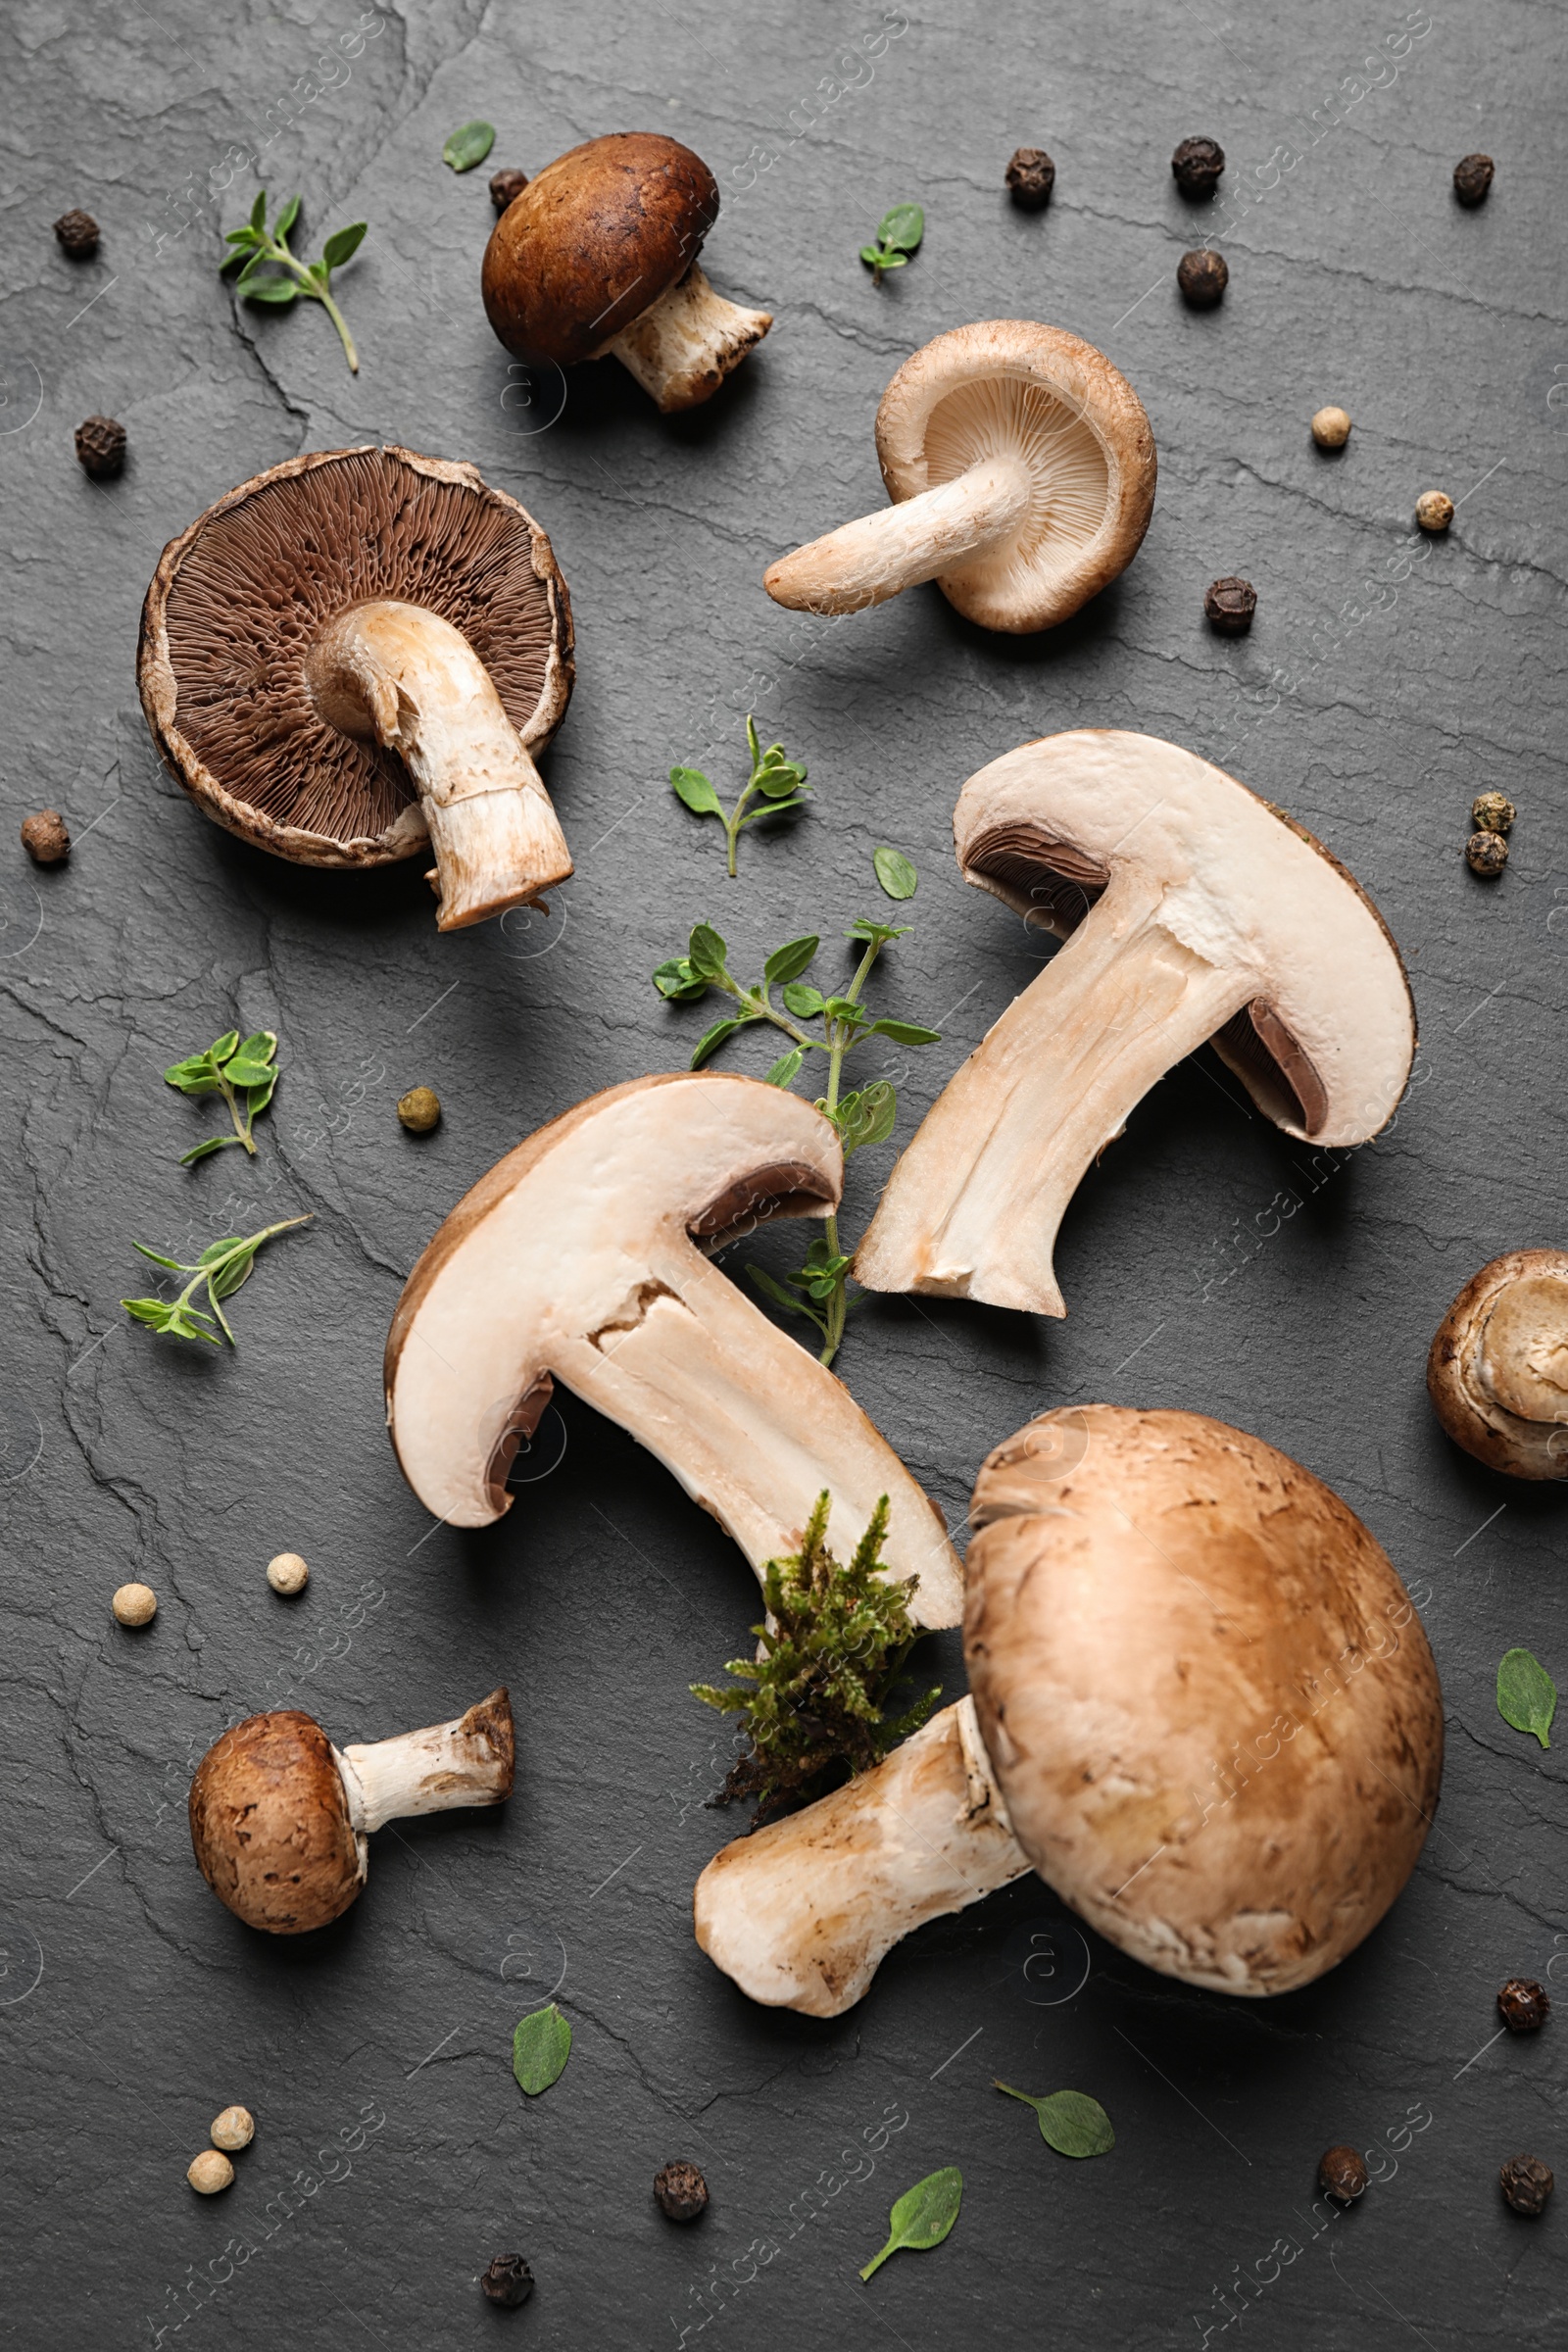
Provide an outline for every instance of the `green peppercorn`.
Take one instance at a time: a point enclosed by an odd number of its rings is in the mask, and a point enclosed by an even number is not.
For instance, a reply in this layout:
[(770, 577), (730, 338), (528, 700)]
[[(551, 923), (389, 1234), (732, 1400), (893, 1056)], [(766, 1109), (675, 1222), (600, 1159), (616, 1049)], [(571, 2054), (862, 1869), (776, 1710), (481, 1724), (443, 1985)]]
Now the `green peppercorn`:
[(1505, 834), (1509, 832), (1515, 820), (1517, 812), (1515, 807), (1500, 791), (1489, 790), (1479, 795), (1473, 802), (1471, 812), (1473, 826), (1478, 830)]
[(412, 1133), (422, 1134), (432, 1131), (440, 1121), (442, 1113), (439, 1099), (428, 1087), (416, 1087), (405, 1094), (397, 1102), (397, 1114), (405, 1129)]
[(1487, 830), (1477, 830), (1466, 844), (1466, 859), (1472, 871), (1485, 878), (1494, 878), (1502, 873), (1508, 858), (1508, 843), (1501, 834)]

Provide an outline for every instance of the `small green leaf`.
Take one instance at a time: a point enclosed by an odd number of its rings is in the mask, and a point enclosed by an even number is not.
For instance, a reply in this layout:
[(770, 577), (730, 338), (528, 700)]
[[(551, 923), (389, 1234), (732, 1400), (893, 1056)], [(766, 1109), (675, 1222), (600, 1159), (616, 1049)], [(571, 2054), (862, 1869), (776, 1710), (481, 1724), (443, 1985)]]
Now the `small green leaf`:
[(211, 1274), (209, 1288), (216, 1298), (223, 1298), (232, 1295), (247, 1280), (254, 1269), (255, 1251), (238, 1253)]
[[(231, 1051), (230, 1060), (261, 1064), (264, 1068), (274, 1060), (278, 1042), (276, 1033), (269, 1031), (254, 1032), (238, 1043)], [(229, 1068), (224, 1074), (234, 1077), (234, 1072)], [(244, 1083), (255, 1083), (253, 1079)]]
[(688, 1001), (705, 995), (710, 984), (706, 976), (695, 973), (688, 957), (680, 957), (668, 960), (657, 968), (652, 976), (654, 985), (661, 995), (669, 1001)]
[[(803, 1300), (792, 1296), (766, 1271), (754, 1263), (748, 1263), (746, 1270), (749, 1278), (758, 1289), (776, 1305), (792, 1313), (804, 1316), (825, 1332), (824, 1322)], [(740, 1694), (725, 1694), (740, 1704), (746, 1703)], [(709, 1703), (719, 1703), (718, 1698), (711, 1698)]]
[(1505, 1653), (1498, 1666), (1496, 1684), (1496, 1702), (1499, 1713), (1512, 1727), (1535, 1736), (1544, 1749), (1550, 1746), (1548, 1735), (1556, 1704), (1557, 1689), (1540, 1662), (1528, 1648), (1514, 1647)]
[(958, 2217), (963, 2185), (960, 2169), (948, 2166), (923, 2179), (897, 2200), (890, 2212), (890, 2234), (887, 2244), (859, 2274), (864, 2282), (891, 2254), (899, 2250), (929, 2250), (944, 2241)]
[(727, 960), (727, 947), (723, 938), (710, 925), (700, 922), (690, 933), (688, 954), (693, 972), (709, 980), (719, 980), (725, 972)]
[(215, 1135), (206, 1139), (179, 1157), (177, 1165), (189, 1166), (210, 1155), (240, 1141), (237, 1135)]
[(804, 1059), (804, 1048), (797, 1046), (789, 1051), (775, 1062), (765, 1074), (763, 1082), (779, 1087), (788, 1087), (798, 1073)]
[(879, 246), (865, 246), (859, 249), (859, 257), (863, 264), (873, 269), (879, 269), (890, 259)]
[(869, 1016), (861, 1004), (848, 997), (832, 996), (825, 1000), (823, 1010), (828, 1017), (846, 1023), (864, 1028), (870, 1027)]
[(800, 1018), (811, 1018), (820, 1013), (826, 1004), (822, 994), (812, 983), (801, 981), (787, 984), (782, 991), (783, 1002), (788, 1010)]
[(777, 763), (765, 763), (755, 778), (758, 787), (770, 801), (780, 802), (801, 791), (805, 784), (806, 768), (797, 762), (782, 761)]
[(743, 1018), (724, 1018), (712, 1025), (702, 1037), (692, 1054), (689, 1066), (694, 1070), (701, 1068), (723, 1042), (749, 1023)]
[(234, 1088), (243, 1089), (265, 1085), (275, 1078), (276, 1073), (267, 1062), (250, 1060), (241, 1053), (235, 1054), (224, 1067), (223, 1075)]
[(818, 935), (804, 935), (783, 945), (768, 956), (764, 965), (764, 979), (769, 985), (792, 982), (808, 967), (819, 947)]
[(280, 242), (284, 240), (298, 218), (301, 207), (301, 197), (297, 192), (287, 202), (273, 223), (272, 232), (274, 239)]
[(754, 772), (761, 762), (761, 754), (754, 714), (748, 713), (746, 721), (746, 731), (748, 746)]
[(887, 249), (881, 249), (878, 253), (876, 265), (884, 273), (906, 266), (908, 257), (905, 254)]
[(493, 124), (477, 119), (462, 126), (448, 137), (442, 149), (442, 159), (456, 173), (463, 173), (474, 168), (488, 156), (494, 144), (496, 134)]
[(368, 222), (359, 221), (336, 231), (326, 239), (322, 249), (322, 263), (326, 271), (335, 270), (343, 265), (354, 255), (368, 232)]
[(922, 207), (905, 202), (890, 209), (878, 226), (877, 235), (881, 244), (899, 254), (906, 255), (917, 250), (923, 238), (924, 217)]
[(744, 831), (757, 822), (770, 819), (773, 815), (787, 812), (792, 809), (808, 806), (810, 797), (808, 793), (797, 798), (783, 801), (771, 801), (756, 808), (742, 819), (738, 830)]
[(275, 1090), (278, 1073), (270, 1070), (265, 1082), (250, 1086), (247, 1095), (248, 1119), (252, 1120), (269, 1106)]
[(889, 1080), (875, 1080), (858, 1092), (846, 1097), (840, 1103), (836, 1122), (839, 1127), (846, 1156), (885, 1141), (892, 1132), (897, 1118), (897, 1093)]
[(251, 230), (259, 236), (264, 230), (266, 224), (267, 193), (265, 188), (259, 190), (254, 202), (249, 223)]
[(862, 916), (857, 918), (844, 936), (848, 939), (882, 945), (906, 934), (911, 926), (891, 926)]
[(717, 794), (710, 779), (701, 771), (678, 765), (669, 770), (669, 782), (678, 797), (689, 809), (701, 815), (714, 815), (722, 820), (723, 810)]
[(122, 1298), (120, 1303), (134, 1319), (159, 1330), (166, 1329), (172, 1310), (166, 1302), (155, 1298)]
[(874, 850), (873, 862), (877, 878), (886, 895), (896, 901), (906, 901), (915, 895), (918, 879), (916, 870), (911, 861), (901, 853), (884, 845)]
[(133, 1242), (132, 1246), (137, 1251), (169, 1269), (178, 1271), (193, 1271), (194, 1269), (179, 1261), (151, 1250), (145, 1246)]
[(1113, 2129), (1103, 2107), (1092, 2096), (1070, 2089), (1040, 2095), (1025, 2093), (996, 2079), (994, 2087), (1036, 2109), (1042, 2137), (1058, 2152), (1071, 2158), (1085, 2158), (1107, 2154), (1116, 2143)]
[(188, 1095), (197, 1095), (219, 1091), (219, 1080), (216, 1066), (210, 1054), (203, 1054), (171, 1066), (164, 1074), (166, 1083)]
[(907, 1045), (922, 1045), (941, 1042), (941, 1033), (921, 1025), (890, 1019), (878, 1019), (869, 1024), (869, 1033), (885, 1036), (897, 1043)]
[(243, 277), (238, 286), (245, 300), (278, 306), (289, 304), (297, 299), (300, 289), (296, 281), (288, 276), (263, 276), (247, 283)]
[(572, 2039), (570, 2025), (555, 2002), (521, 2020), (514, 2030), (513, 2071), (519, 2085), (530, 2097), (540, 2095), (558, 2081), (569, 2058)]
[(229, 244), (250, 248), (258, 242), (258, 232), (248, 224), (226, 234), (224, 241)]

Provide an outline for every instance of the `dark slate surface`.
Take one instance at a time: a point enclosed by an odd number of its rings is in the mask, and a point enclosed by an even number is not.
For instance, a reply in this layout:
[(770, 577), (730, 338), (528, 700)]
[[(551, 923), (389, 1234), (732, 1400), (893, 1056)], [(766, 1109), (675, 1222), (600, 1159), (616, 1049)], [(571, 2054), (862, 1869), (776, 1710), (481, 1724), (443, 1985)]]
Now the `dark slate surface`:
[[(902, 2346), (1544, 2346), (1564, 2340), (1563, 2211), (1527, 2226), (1501, 2207), (1495, 2167), (1520, 2149), (1564, 2166), (1562, 2034), (1493, 2041), (1496, 1984), (1565, 1955), (1560, 1765), (1496, 1718), (1494, 1661), (1516, 1642), (1568, 1668), (1560, 1494), (1507, 1486), (1446, 1446), (1421, 1387), (1427, 1339), (1460, 1283), (1503, 1247), (1559, 1240), (1568, 866), (1560, 848), (1561, 145), (1558, 11), (1153, 6), (636, 7), (15, 5), (3, 12), (4, 934), (6, 1685), (0, 2020), (6, 2042), (4, 2338), (21, 2346), (429, 2344)], [(1025, 737), (1079, 722), (1146, 728), (1220, 759), (1317, 831), (1376, 895), (1411, 964), (1424, 1036), (1416, 1087), (1391, 1135), (1326, 1171), (1238, 1103), (1207, 1055), (1163, 1083), (1083, 1188), (1062, 1236), (1065, 1325), (931, 1302), (869, 1306), (842, 1357), (853, 1389), (955, 1518), (985, 1450), (1042, 1405), (1082, 1396), (1199, 1407), (1261, 1433), (1333, 1482), (1423, 1593), (1450, 1724), (1443, 1811), (1415, 1879), (1382, 1931), (1318, 1988), (1262, 2007), (1202, 1996), (1085, 1940), (1035, 1881), (916, 1936), (838, 2024), (751, 2009), (691, 1941), (690, 1885), (730, 1825), (703, 1807), (724, 1759), (685, 1686), (740, 1645), (756, 1597), (736, 1550), (625, 1438), (568, 1399), (507, 1524), (474, 1539), (429, 1528), (380, 1429), (379, 1350), (403, 1274), (458, 1194), (521, 1135), (594, 1088), (683, 1061), (702, 1012), (662, 1006), (645, 974), (709, 914), (746, 956), (876, 905), (870, 849), (901, 843), (924, 881), (879, 1001), (947, 1028), (909, 1066), (904, 1128), (1035, 966), (1018, 925), (957, 880), (947, 823), (961, 779)], [(132, 684), (137, 608), (162, 544), (234, 482), (300, 450), (382, 438), (475, 462), (547, 523), (577, 605), (580, 686), (546, 771), (579, 864), (558, 922), (438, 937), (416, 869), (357, 885), (269, 861), (207, 825), (158, 768)], [(1161, 450), (1155, 520), (1133, 570), (1071, 625), (1034, 640), (985, 637), (927, 589), (842, 624), (786, 615), (760, 589), (770, 557), (880, 499), (870, 422), (898, 361), (943, 327), (1006, 313), (1059, 320), (1105, 347), (1145, 397)], [(778, 312), (769, 341), (708, 412), (664, 422), (613, 362), (530, 392), (488, 335), (477, 293), (488, 176), (443, 170), (443, 136), (478, 113), (525, 169), (603, 129), (665, 127), (710, 158), (725, 193), (708, 260), (719, 287)], [(264, 1941), (219, 1908), (191, 1864), (183, 1803), (193, 1760), (239, 1714), (291, 1695), (343, 1740), (453, 1713), (504, 1678), (519, 1710), (519, 1790), (504, 1817), (453, 1816), (378, 1838), (365, 1899), (315, 1939)], [(310, 238), (364, 215), (372, 232), (340, 286), (365, 361), (352, 380), (323, 316), (239, 314), (214, 272), (260, 158), (274, 194), (305, 189)], [(134, 1237), (167, 1247), (311, 1209), (238, 1300), (238, 1354), (186, 1351), (124, 1326)], [(739, 883), (661, 781), (675, 759), (735, 776), (748, 707), (811, 763), (813, 811), (748, 845)], [(174, 1164), (203, 1119), (159, 1074), (232, 1021), (279, 1030), (286, 1076), (257, 1163)], [(1217, 314), (1183, 313), (1173, 266), (1214, 223), (1176, 194), (1166, 159), (1188, 132), (1222, 138), (1230, 296)], [(896, 2193), (950, 2161), (968, 2184), (951, 2241), (858, 2284)], [(1092, 2088), (1118, 2128), (1110, 2161), (1068, 2165), (989, 2083)], [(507, 2063), (514, 2019), (555, 1991), (577, 2031), (564, 2082), (527, 2104)], [(1388, 2151), (1362, 2206), (1326, 2227), (1309, 2209), (1318, 2153), (1342, 2138)], [(1484, 784), (1520, 803), (1513, 864), (1489, 888), (1463, 867), (1466, 807)], [(231, 2193), (198, 2202), (183, 2170), (227, 2100), (260, 2118)], [(924, 202), (926, 248), (878, 293), (855, 256), (884, 208)], [(650, 2176), (675, 2154), (704, 2164), (714, 2203), (689, 2233), (658, 2217)], [(124, 419), (133, 455), (118, 486), (83, 479), (70, 434), (94, 410)], [(1059, 171), (1048, 215), (1014, 215), (1000, 176), (1018, 141), (1047, 144)], [(56, 802), (78, 840), (69, 869), (36, 873), (14, 844), (22, 815)], [(1204, 633), (1203, 586), (1241, 570), (1260, 592), (1249, 641)], [(516, 2246), (540, 2280), (528, 2311), (492, 2314), (475, 2276)], [(70, 203), (101, 218), (99, 260), (73, 267), (48, 232)], [(1491, 203), (1462, 213), (1448, 173), (1477, 145), (1499, 159)], [(419, 1081), (447, 1104), (433, 1141), (405, 1138), (391, 1105)], [(150, 1633), (120, 1631), (108, 1595), (134, 1575), (162, 1596)], [(1414, 496), (1438, 484), (1463, 503), (1445, 542), (1412, 533)], [(297, 1606), (268, 1592), (263, 1563), (287, 1544), (316, 1570)], [(1315, 453), (1305, 419), (1331, 398), (1356, 419), (1343, 457)], [(887, 1154), (857, 1168), (857, 1221)]]

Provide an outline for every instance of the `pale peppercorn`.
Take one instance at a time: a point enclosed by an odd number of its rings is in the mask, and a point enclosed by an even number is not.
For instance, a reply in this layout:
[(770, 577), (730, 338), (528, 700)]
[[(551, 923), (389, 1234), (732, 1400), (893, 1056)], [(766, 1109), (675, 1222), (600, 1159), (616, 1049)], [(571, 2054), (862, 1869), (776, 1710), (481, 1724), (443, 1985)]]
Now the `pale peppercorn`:
[(285, 1595), (294, 1595), (303, 1591), (309, 1581), (310, 1571), (307, 1563), (298, 1553), (283, 1551), (270, 1560), (267, 1570), (267, 1580), (273, 1591)]
[(417, 1134), (429, 1133), (437, 1126), (441, 1118), (441, 1103), (432, 1089), (417, 1086), (406, 1093), (397, 1102), (397, 1116), (407, 1131)]
[(1422, 493), (1416, 502), (1415, 518), (1420, 528), (1431, 533), (1446, 532), (1452, 520), (1455, 509), (1453, 503), (1446, 494), (1437, 490), (1429, 490)]
[(211, 2128), (211, 2135), (216, 2149), (227, 2151), (238, 2151), (249, 2144), (254, 2135), (255, 2128), (254, 2120), (246, 2108), (237, 2104), (226, 2107), (215, 2120)]
[(130, 1582), (117, 1589), (112, 1599), (113, 1614), (122, 1625), (136, 1628), (150, 1623), (156, 1613), (158, 1605), (157, 1596), (151, 1588), (139, 1582)]
[(1517, 814), (1516, 808), (1500, 791), (1489, 790), (1481, 794), (1473, 801), (1471, 812), (1472, 823), (1478, 830), (1505, 834), (1511, 829)]
[(1310, 427), (1313, 439), (1320, 448), (1341, 449), (1348, 440), (1352, 428), (1350, 416), (1343, 408), (1331, 405), (1321, 409), (1312, 416)]
[(1483, 878), (1494, 878), (1502, 873), (1508, 858), (1508, 843), (1500, 833), (1479, 829), (1467, 841), (1465, 856), (1471, 870)]
[(226, 2156), (213, 2147), (202, 2151), (188, 2167), (186, 2177), (189, 2183), (200, 2195), (211, 2195), (227, 2188), (234, 2180), (234, 2169)]
[(21, 828), (21, 839), (30, 858), (38, 864), (57, 864), (70, 857), (71, 841), (68, 827), (59, 810), (48, 808), (34, 812), (25, 818)]

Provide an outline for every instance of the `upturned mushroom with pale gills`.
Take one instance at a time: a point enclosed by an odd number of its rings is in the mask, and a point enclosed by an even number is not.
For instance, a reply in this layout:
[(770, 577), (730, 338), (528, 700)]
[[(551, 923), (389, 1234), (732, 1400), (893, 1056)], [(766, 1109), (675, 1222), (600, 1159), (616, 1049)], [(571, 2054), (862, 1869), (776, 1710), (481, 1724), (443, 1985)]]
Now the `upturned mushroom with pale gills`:
[(459, 1807), (496, 1805), (513, 1792), (514, 1754), (514, 1723), (508, 1692), (499, 1688), (457, 1720), (378, 1741), (336, 1748), (314, 1718), (295, 1708), (250, 1716), (221, 1736), (198, 1765), (188, 1797), (192, 1841), (198, 1865), (220, 1901), (247, 1925), (270, 1934), (296, 1935), (326, 1925), (350, 1906), (367, 1881), (368, 1837), (391, 1820)]
[(1536, 1480), (1568, 1478), (1568, 1251), (1544, 1248), (1509, 1250), (1483, 1267), (1461, 1291), (1433, 1339), (1427, 1366), (1427, 1387), (1442, 1426), (1453, 1441), (1485, 1465), (1511, 1476)]
[(1054, 1316), (1066, 1311), (1052, 1266), (1055, 1234), (1078, 1182), (1158, 1077), (1208, 1041), (1262, 1111), (1288, 1134), (1323, 1147), (1348, 1147), (1374, 1136), (1396, 1111), (1415, 1050), (1414, 1012), (1401, 957), (1370, 899), (1320, 842), (1229, 775), (1163, 740), (1122, 731), (1077, 731), (1037, 740), (996, 760), (967, 780), (954, 814), (957, 858), (966, 879), (1066, 943), (996, 1023), (943, 1092), (898, 1162), (855, 1262), (856, 1279), (871, 1290), (950, 1295)]
[(803, 546), (770, 565), (763, 582), (773, 600), (793, 609), (837, 613), (858, 611), (931, 579), (961, 614), (987, 629), (1014, 633), (1038, 631), (1065, 620), (1121, 572), (1135, 556), (1150, 522), (1155, 488), (1156, 453), (1150, 421), (1133, 388), (1102, 353), (1067, 330), (1029, 321), (997, 320), (954, 328), (912, 355), (893, 378), (878, 409), (875, 431), (880, 466), (893, 506)]
[(808, 1102), (759, 1080), (706, 1071), (643, 1078), (593, 1096), (523, 1142), (480, 1180), (449, 1215), (413, 1270), (396, 1310), (384, 1358), (388, 1421), (404, 1476), (437, 1518), (460, 1527), (487, 1526), (512, 1506), (506, 1476), (521, 1439), (535, 1431), (558, 1379), (654, 1452), (740, 1544), (760, 1580), (767, 1561), (796, 1549), (821, 1490), (832, 1493), (829, 1540), (852, 1547), (884, 1494), (890, 1499), (887, 1574), (919, 1579), (910, 1614), (926, 1627), (956, 1624), (962, 1608), (962, 1573), (938, 1511), (838, 1379), (753, 1304), (708, 1255), (775, 1216), (827, 1216), (842, 1195), (842, 1149), (834, 1127)]
[(507, 208), (494, 227), (484, 256), (481, 293), (490, 322), (501, 343), (523, 359), (544, 359), (564, 368), (612, 352), (666, 414), (708, 401), (772, 325), (772, 315), (738, 306), (715, 293), (696, 258), (719, 211), (719, 190), (710, 171), (693, 151), (662, 133), (634, 132), (606, 135), (577, 146), (549, 164)]
[(137, 672), (145, 717), (168, 766), (208, 816), (253, 845), (303, 864), (365, 869), (433, 850), (440, 929), (460, 928), (528, 904), (572, 874), (572, 860), (535, 760), (564, 718), (574, 675), (570, 603), (546, 533), (514, 499), (486, 485), (471, 466), (372, 445), (292, 459), (231, 491), (166, 547), (144, 604)]
[(1386, 1553), (1347, 1505), (1314, 1476), (1261, 1441), (1198, 1414), (1095, 1404), (1046, 1413), (989, 1455), (974, 1489), (963, 1641), (972, 1690), (877, 1766), (808, 1808), (725, 1846), (700, 1877), (694, 1897), (697, 1941), (752, 1999), (829, 2018), (859, 2001), (887, 1951), (921, 1923), (960, 1909), (1031, 1869), (1116, 1947), (1160, 1973), (1214, 1990), (1258, 1997), (1301, 1987), (1344, 1959), (1382, 1919), (1415, 1866), (1436, 1802), (1443, 1755), (1442, 1690), (1419, 1619)]

